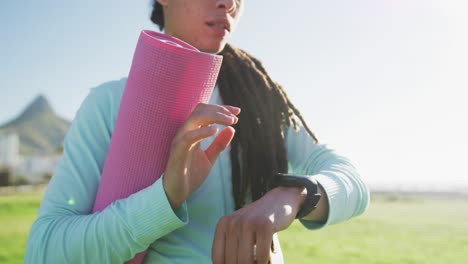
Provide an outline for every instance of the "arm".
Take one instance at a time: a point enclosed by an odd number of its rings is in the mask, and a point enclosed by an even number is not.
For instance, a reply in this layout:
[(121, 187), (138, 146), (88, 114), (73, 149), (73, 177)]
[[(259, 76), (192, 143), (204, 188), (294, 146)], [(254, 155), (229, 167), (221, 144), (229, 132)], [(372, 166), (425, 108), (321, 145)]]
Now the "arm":
[[(325, 145), (321, 144), (316, 144), (302, 126), (297, 132), (291, 126), (286, 133), (286, 141), (290, 170), (294, 173), (309, 175), (316, 178), (320, 185), (322, 194), (317, 210), (310, 212), (312, 213), (300, 220), (303, 225), (310, 229), (320, 228), (326, 225), (338, 223), (361, 214), (367, 209), (369, 202), (369, 190), (350, 161)], [(305, 194), (300, 192), (299, 197), (299, 202), (301, 200), (300, 196)]]
[[(289, 164), (293, 173), (308, 175), (317, 179), (322, 197), (319, 202), (318, 207), (308, 215), (300, 220), (304, 226), (310, 229), (320, 228), (326, 225), (340, 222), (363, 213), (367, 207), (369, 198), (368, 190), (349, 161), (324, 145), (316, 144), (303, 128), (296, 131), (291, 127), (286, 133), (286, 144)], [(304, 188), (292, 188), (280, 186), (271, 190), (258, 200), (220, 219), (216, 228), (212, 251), (213, 263), (222, 263), (226, 260), (233, 260), (239, 263), (253, 263), (255, 258), (256, 263), (267, 263), (270, 257), (270, 247), (274, 233), (288, 228), (295, 218), (306, 195)], [(256, 245), (256, 256), (253, 252), (253, 245)]]
[(176, 210), (172, 210), (164, 191), (161, 178), (149, 187), (126, 198), (113, 203), (101, 212), (90, 214), (93, 206), (113, 127), (113, 113), (117, 113), (119, 102), (112, 90), (95, 88), (83, 102), (68, 132), (64, 142), (64, 153), (46, 190), (36, 219), (31, 228), (26, 248), (25, 263), (122, 263), (145, 249), (157, 239), (187, 223), (187, 213), (185, 203)]

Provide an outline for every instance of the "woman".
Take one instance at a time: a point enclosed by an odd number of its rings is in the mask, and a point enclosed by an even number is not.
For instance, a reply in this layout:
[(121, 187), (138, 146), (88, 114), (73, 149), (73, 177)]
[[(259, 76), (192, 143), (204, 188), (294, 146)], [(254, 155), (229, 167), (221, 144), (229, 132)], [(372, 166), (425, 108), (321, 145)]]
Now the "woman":
[(278, 172), (294, 172), (307, 175), (310, 182), (317, 181), (321, 198), (315, 208), (299, 219), (307, 229), (314, 229), (345, 220), (363, 213), (368, 205), (368, 190), (349, 161), (324, 145), (319, 144), (298, 111), (287, 97), (283, 89), (271, 79), (259, 61), (245, 52), (227, 44), (228, 37), (239, 21), (243, 7), (243, 0), (156, 0), (151, 19), (167, 34), (177, 37), (205, 52), (222, 54), (224, 58), (217, 84), (209, 104), (199, 104), (174, 139), (164, 175), (152, 185), (125, 199), (117, 201), (98, 214), (90, 214), (93, 205), (125, 81), (115, 82), (93, 89), (81, 106), (65, 139), (63, 156), (48, 187), (29, 236), (25, 259), (25, 263), (122, 263), (149, 247), (144, 263), (267, 263), (271, 257), (278, 256), (281, 260), (281, 249), (277, 247), (269, 251), (276, 232), (286, 229), (305, 206), (306, 189), (302, 187), (271, 186), (273, 176)]

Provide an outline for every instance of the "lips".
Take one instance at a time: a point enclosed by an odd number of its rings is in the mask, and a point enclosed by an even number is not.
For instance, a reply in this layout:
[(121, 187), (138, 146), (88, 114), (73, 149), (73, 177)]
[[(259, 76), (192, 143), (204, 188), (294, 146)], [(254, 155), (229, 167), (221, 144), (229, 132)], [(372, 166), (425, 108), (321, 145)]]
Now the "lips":
[(227, 29), (225, 25), (221, 24), (213, 23), (208, 22), (207, 25), (211, 27), (215, 27), (223, 29)]
[(224, 30), (228, 30), (226, 31), (230, 32), (230, 24), (228, 20), (223, 18), (224, 19), (214, 19), (206, 22), (206, 24), (210, 27), (216, 28)]

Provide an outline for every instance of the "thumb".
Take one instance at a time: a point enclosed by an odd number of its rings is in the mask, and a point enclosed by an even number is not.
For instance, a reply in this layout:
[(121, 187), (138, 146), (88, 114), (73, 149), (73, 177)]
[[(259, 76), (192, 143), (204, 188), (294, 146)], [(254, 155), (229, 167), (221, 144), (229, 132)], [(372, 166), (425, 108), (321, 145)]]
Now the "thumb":
[(234, 136), (235, 132), (234, 128), (230, 126), (228, 126), (222, 130), (214, 140), (210, 146), (205, 150), (205, 153), (209, 161), (213, 164), (216, 160), (220, 153), (229, 145), (232, 140)]

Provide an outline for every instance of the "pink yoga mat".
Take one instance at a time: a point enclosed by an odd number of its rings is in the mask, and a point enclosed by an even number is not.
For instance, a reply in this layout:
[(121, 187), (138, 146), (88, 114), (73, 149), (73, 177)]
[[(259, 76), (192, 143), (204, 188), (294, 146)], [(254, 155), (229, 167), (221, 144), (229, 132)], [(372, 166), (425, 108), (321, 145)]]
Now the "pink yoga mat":
[[(116, 200), (124, 198), (154, 183), (164, 171), (168, 158), (171, 142), (177, 131), (185, 122), (197, 104), (201, 102), (208, 103), (216, 82), (222, 61), (222, 56), (204, 53), (184, 42), (170, 36), (145, 30), (140, 35), (135, 51), (131, 68), (122, 98), (104, 167), (94, 206), (93, 212), (100, 211)], [(142, 263), (145, 251), (136, 255), (134, 259), (126, 263)]]

